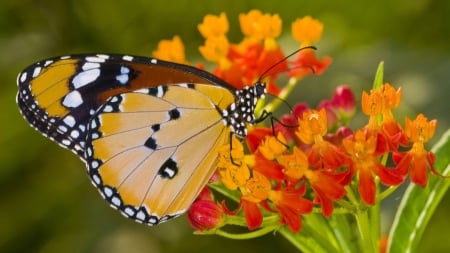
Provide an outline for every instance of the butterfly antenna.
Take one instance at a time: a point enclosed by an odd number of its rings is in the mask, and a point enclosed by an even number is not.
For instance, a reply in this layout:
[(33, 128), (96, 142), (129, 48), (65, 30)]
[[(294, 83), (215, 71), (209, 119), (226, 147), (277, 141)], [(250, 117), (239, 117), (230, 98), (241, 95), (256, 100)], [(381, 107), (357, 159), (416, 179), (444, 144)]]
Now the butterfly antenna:
[(271, 66), (267, 69), (261, 74), (259, 79), (257, 80), (260, 81), (272, 70), (277, 66), (286, 61), (291, 57), (301, 51), (307, 49), (311, 49), (316, 50), (317, 48), (313, 46), (307, 46), (298, 49), (288, 55)]

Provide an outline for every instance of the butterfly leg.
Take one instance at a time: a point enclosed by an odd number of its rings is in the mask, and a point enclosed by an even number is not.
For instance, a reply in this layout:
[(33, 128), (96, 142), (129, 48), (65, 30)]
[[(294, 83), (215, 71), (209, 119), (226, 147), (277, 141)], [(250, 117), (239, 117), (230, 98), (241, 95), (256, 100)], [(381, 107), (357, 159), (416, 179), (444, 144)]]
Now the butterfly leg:
[(298, 127), (298, 125), (287, 125), (283, 123), (279, 120), (273, 116), (272, 112), (269, 112), (264, 110), (259, 117), (255, 119), (252, 123), (258, 123), (263, 121), (267, 119), (268, 117), (270, 120), (270, 122), (272, 131), (272, 135), (276, 137), (277, 141), (279, 142), (287, 148), (289, 148), (289, 146), (285, 143), (278, 139), (276, 136), (274, 124), (276, 122), (280, 124), (285, 127), (291, 128)]

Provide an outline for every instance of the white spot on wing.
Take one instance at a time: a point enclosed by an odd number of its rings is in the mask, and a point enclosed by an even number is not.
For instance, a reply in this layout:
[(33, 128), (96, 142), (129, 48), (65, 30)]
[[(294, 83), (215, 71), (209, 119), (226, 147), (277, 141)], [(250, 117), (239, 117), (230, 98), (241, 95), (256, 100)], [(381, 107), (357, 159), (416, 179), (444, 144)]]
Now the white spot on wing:
[(135, 90), (132, 92), (140, 93), (144, 93), (145, 94), (149, 93), (149, 89), (144, 88), (142, 89)]
[(20, 76), (20, 82), (22, 82), (22, 83), (26, 81), (27, 75), (26, 71), (25, 73), (24, 71)]
[(86, 57), (85, 60), (89, 62), (97, 62), (101, 63), (105, 62), (105, 60), (106, 58), (92, 56), (90, 57)]
[(113, 190), (112, 192), (111, 188), (107, 187), (104, 187), (103, 191), (105, 195), (105, 196), (110, 197), (113, 195)]
[(91, 162), (91, 168), (96, 169), (98, 168), (99, 164), (98, 162), (94, 160), (94, 161)]
[(64, 133), (68, 131), (68, 128), (67, 127), (63, 125), (59, 125), (58, 128), (58, 129)]
[(80, 135), (79, 131), (77, 130), (72, 130), (70, 134), (71, 137), (75, 139), (79, 137)]
[(92, 133), (91, 136), (92, 140), (93, 138), (94, 140), (99, 138), (100, 137), (98, 133)]
[(68, 146), (72, 143), (71, 142), (70, 140), (65, 139), (61, 141), (62, 144), (66, 146)]
[(127, 74), (124, 74), (116, 76), (116, 80), (120, 82), (120, 83), (124, 85), (125, 84), (128, 82), (129, 78)]
[(81, 72), (74, 77), (72, 81), (74, 88), (77, 89), (86, 85), (94, 81), (99, 77), (100, 73), (100, 69), (96, 68), (98, 69), (92, 69), (82, 72)]
[(121, 205), (121, 202), (119, 198), (115, 197), (114, 196), (111, 200), (112, 204), (118, 207)]
[(116, 75), (116, 80), (120, 82), (121, 84), (125, 84), (129, 81), (129, 77), (128, 74), (130, 71), (130, 69), (128, 67), (122, 66), (120, 70), (121, 74), (117, 76)]
[(79, 106), (83, 103), (83, 100), (81, 95), (77, 90), (73, 90), (73, 91), (67, 94), (64, 98), (62, 102), (62, 104), (66, 107), (71, 108), (75, 108)]
[(53, 63), (55, 61), (51, 60), (48, 60), (44, 63), (44, 67), (46, 67)]
[(136, 218), (142, 221), (145, 219), (145, 213), (143, 211), (139, 211), (136, 216)]
[(104, 59), (108, 59), (111, 57), (109, 55), (103, 54), (97, 54), (98, 57)]
[(129, 216), (131, 217), (132, 216), (136, 213), (135, 212), (132, 208), (128, 207), (124, 209), (124, 213)]
[(158, 86), (157, 88), (157, 92), (156, 96), (160, 98), (164, 95), (164, 91), (162, 86)]
[(32, 77), (34, 78), (38, 76), (39, 75), (41, 71), (41, 67), (35, 67), (33, 71)]
[(103, 112), (112, 112), (113, 111), (113, 107), (110, 105), (105, 105), (103, 109)]
[(94, 120), (92, 120), (90, 124), (90, 128), (93, 129), (97, 128), (97, 122)]
[(85, 152), (86, 150), (86, 153), (87, 157), (91, 157), (92, 155), (92, 149), (93, 148), (90, 147), (86, 148)]
[(122, 66), (121, 65), (121, 70), (120, 68), (121, 74), (125, 74), (130, 72), (130, 69), (128, 67)]
[(164, 172), (170, 177), (168, 178), (173, 178), (174, 174), (175, 176), (175, 171), (170, 168), (166, 167), (164, 170)]
[(87, 62), (83, 64), (82, 69), (82, 70), (86, 70), (84, 71), (97, 68), (101, 67), (100, 66), (100, 64), (99, 63)]
[(123, 60), (128, 61), (132, 61), (133, 59), (133, 57), (128, 55), (126, 55), (122, 57)]
[(66, 116), (63, 120), (64, 123), (70, 127), (73, 127), (74, 126), (76, 122), (74, 117), (70, 115)]
[(101, 181), (99, 177), (97, 175), (93, 175), (92, 180), (96, 185), (100, 185)]

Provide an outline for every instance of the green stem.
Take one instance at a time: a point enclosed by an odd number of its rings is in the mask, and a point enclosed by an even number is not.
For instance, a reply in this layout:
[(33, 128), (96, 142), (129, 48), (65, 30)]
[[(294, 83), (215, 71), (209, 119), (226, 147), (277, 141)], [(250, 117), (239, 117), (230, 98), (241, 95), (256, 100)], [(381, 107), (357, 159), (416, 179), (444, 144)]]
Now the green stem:
[[(368, 209), (369, 221), (373, 249), (374, 249), (374, 253), (378, 251), (378, 240), (380, 237), (380, 228), (381, 220), (380, 222), (381, 216), (380, 218), (381, 210), (381, 205), (379, 201), (375, 201), (374, 205)], [(376, 196), (379, 196), (380, 188), (380, 180), (377, 176), (375, 179), (376, 187)]]
[(238, 234), (231, 233), (221, 230), (216, 230), (214, 234), (217, 235), (230, 239), (242, 240), (246, 239), (250, 239), (257, 238), (276, 230), (279, 226), (268, 226), (266, 227), (262, 227), (262, 228), (251, 232)]
[(239, 203), (239, 199), (241, 197), (237, 194), (240, 194), (236, 191), (232, 191), (226, 188), (223, 184), (219, 183), (212, 183), (208, 184), (209, 187), (220, 194), (232, 200), (237, 203)]
[[(245, 227), (247, 226), (247, 222), (245, 218), (246, 217), (238, 216), (233, 216), (231, 215), (226, 217), (226, 222), (224, 222), (228, 225), (236, 225)], [(279, 222), (280, 218), (279, 215), (273, 215), (269, 216), (265, 216), (260, 226), (263, 227), (267, 227), (267, 226), (271, 227), (275, 226), (279, 226)]]
[(353, 191), (353, 188), (350, 186), (345, 186), (345, 189), (347, 193), (347, 198), (349, 199), (350, 203), (353, 203), (353, 206), (358, 206), (359, 202), (356, 197)]
[(379, 202), (391, 195), (394, 191), (398, 189), (398, 186), (392, 186), (388, 188), (382, 192), (378, 194), (376, 201)]
[(295, 87), (298, 81), (298, 79), (294, 77), (291, 77), (288, 82), (283, 88), (277, 96), (278, 99), (275, 99), (268, 104), (264, 107), (264, 110), (270, 112), (274, 112), (277, 107), (282, 103), (283, 100), (284, 102)]
[[(285, 226), (280, 228), (279, 232), (294, 246), (301, 252), (308, 253), (315, 253), (342, 252), (338, 249), (336, 244), (330, 241), (329, 226), (318, 226), (318, 220), (310, 217), (309, 216), (303, 225), (301, 232), (295, 233), (291, 231)], [(321, 219), (325, 219), (322, 215)], [(319, 216), (316, 217), (320, 220)], [(324, 222), (327, 223), (327, 221)]]
[(352, 243), (350, 239), (352, 235), (348, 233), (354, 230), (350, 227), (349, 222), (347, 218), (347, 215), (336, 215), (336, 213), (333, 213), (333, 215), (330, 219), (330, 224), (332, 224), (334, 234), (338, 244), (341, 251), (342, 252), (355, 252), (355, 247), (352, 248)]
[(362, 248), (363, 252), (370, 253), (375, 253), (376, 251), (373, 243), (371, 229), (371, 224), (370, 224), (367, 210), (358, 210), (355, 215), (355, 216), (358, 226), (359, 231), (361, 236), (362, 244)]

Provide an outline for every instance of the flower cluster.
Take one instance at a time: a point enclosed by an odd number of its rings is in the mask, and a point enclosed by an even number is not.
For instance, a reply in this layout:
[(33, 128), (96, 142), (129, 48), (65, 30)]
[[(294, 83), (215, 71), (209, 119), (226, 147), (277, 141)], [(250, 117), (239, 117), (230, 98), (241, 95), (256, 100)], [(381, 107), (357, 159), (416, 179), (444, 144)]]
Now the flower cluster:
[[(424, 145), (433, 136), (436, 126), (436, 120), (429, 120), (421, 113), (413, 120), (406, 118), (404, 128), (391, 111), (400, 105), (402, 91), (379, 81), (370, 92), (363, 92), (361, 98), (361, 110), (367, 117), (367, 124), (357, 129), (350, 128), (349, 123), (356, 111), (355, 95), (347, 85), (338, 86), (330, 99), (324, 100), (315, 109), (304, 103), (294, 104), (291, 113), (279, 118), (273, 126), (250, 126), (245, 145), (235, 137), (219, 151), (217, 168), (218, 180), (210, 184), (238, 203), (236, 210), (230, 210), (225, 202), (217, 203), (210, 192), (203, 193), (192, 206), (188, 214), (191, 225), (199, 231), (216, 231), (226, 224), (246, 225), (250, 230), (271, 226), (276, 223), (272, 230), (285, 224), (293, 232), (301, 231), (303, 216), (313, 212), (330, 218), (337, 206), (350, 210), (349, 206), (371, 206), (379, 202), (379, 182), (388, 187), (395, 187), (405, 182), (409, 175), (412, 182), (423, 187), (427, 184), (427, 173), (439, 174), (433, 168), (434, 156)], [(287, 93), (287, 87), (279, 87), (276, 82), (280, 72), (288, 75), (291, 82), (297, 83), (306, 75), (323, 73), (331, 62), (331, 58), (318, 59), (313, 49), (299, 50), (292, 63), (288, 62), (276, 39), (281, 33), (282, 21), (278, 15), (264, 14), (256, 10), (238, 16), (244, 39), (235, 45), (226, 38), (229, 27), (227, 17), (223, 13), (218, 16), (207, 15), (198, 28), (206, 43), (198, 49), (205, 59), (217, 65), (212, 72), (237, 88), (250, 84), (264, 77), (267, 81), (269, 93), (280, 96)], [(292, 36), (304, 48), (317, 42), (322, 35), (323, 25), (318, 21), (308, 16), (297, 20), (292, 25)], [(174, 37), (173, 41), (163, 41), (153, 55), (174, 61), (186, 62), (179, 37)], [(353, 194), (353, 187), (359, 194), (359, 198)], [(235, 219), (242, 216), (243, 222)]]
[[(231, 43), (226, 36), (229, 26), (226, 15), (222, 12), (219, 16), (211, 15), (206, 15), (202, 23), (197, 26), (205, 41), (204, 45), (199, 47), (199, 51), (206, 60), (213, 63), (217, 66), (212, 73), (239, 89), (267, 76), (262, 76), (267, 70), (271, 70), (266, 79), (269, 94), (278, 95), (281, 89), (274, 83), (279, 73), (286, 73), (299, 79), (308, 74), (321, 74), (331, 62), (330, 56), (318, 59), (313, 49), (300, 50), (291, 66), (288, 66), (285, 56), (276, 39), (281, 34), (282, 22), (278, 15), (263, 14), (257, 10), (252, 10), (245, 14), (239, 14), (240, 27), (244, 36), (242, 41), (236, 44)], [(309, 46), (320, 39), (323, 27), (321, 23), (309, 17), (296, 20), (292, 25), (292, 36), (300, 43), (300, 47)], [(171, 40), (160, 41), (157, 50), (152, 53), (156, 58), (182, 63), (186, 63), (184, 52), (181, 41), (177, 35)]]

